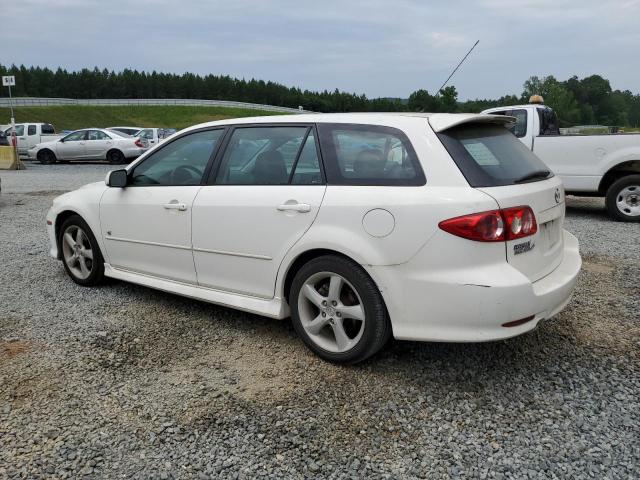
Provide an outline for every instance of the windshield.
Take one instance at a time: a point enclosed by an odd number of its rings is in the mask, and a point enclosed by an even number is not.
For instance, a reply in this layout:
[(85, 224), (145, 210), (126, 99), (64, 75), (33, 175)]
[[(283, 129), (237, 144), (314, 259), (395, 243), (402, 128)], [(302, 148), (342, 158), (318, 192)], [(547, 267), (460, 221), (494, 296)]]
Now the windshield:
[(547, 166), (504, 127), (493, 125), (471, 124), (465, 124), (442, 132), (438, 136), (458, 167), (472, 187), (488, 187), (510, 185), (527, 182), (543, 180), (552, 176)]

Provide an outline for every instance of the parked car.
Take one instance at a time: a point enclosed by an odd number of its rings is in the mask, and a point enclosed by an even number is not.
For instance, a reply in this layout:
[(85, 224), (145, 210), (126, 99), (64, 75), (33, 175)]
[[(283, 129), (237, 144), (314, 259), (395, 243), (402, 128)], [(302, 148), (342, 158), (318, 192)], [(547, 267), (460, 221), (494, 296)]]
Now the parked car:
[(120, 126), (122, 127), (107, 127), (107, 131), (108, 130), (124, 133), (130, 136), (134, 136), (139, 133), (142, 129), (141, 127), (124, 127)]
[(144, 128), (134, 135), (135, 136), (142, 139), (144, 144), (145, 142), (150, 148), (158, 144), (175, 133), (176, 133), (176, 129), (154, 128)]
[[(39, 143), (57, 140), (61, 136), (56, 134), (53, 125), (46, 123), (22, 123), (18, 124), (15, 124), (15, 129), (17, 144), (17, 151), (19, 156), (24, 157), (28, 156), (28, 150), (32, 148)], [(9, 139), (11, 135), (11, 126), (8, 126), (4, 131), (5, 134)]]
[[(557, 116), (551, 108), (540, 103), (492, 108), (482, 113), (493, 114), (513, 115), (517, 120), (512, 129), (513, 133), (530, 149), (543, 160), (550, 169), (561, 178), (568, 194), (583, 196), (605, 197), (608, 214), (615, 220), (631, 222), (640, 222), (640, 134), (560, 134)], [(541, 102), (541, 97), (534, 95), (533, 102)]]
[(75, 131), (60, 139), (52, 142), (40, 143), (28, 151), (29, 158), (36, 159), (45, 165), (59, 161), (82, 160), (106, 160), (113, 164), (119, 164), (136, 158), (142, 154), (146, 149), (138, 138), (124, 136), (104, 129), (90, 128)]
[(581, 265), (577, 239), (563, 229), (565, 206), (561, 180), (502, 126), (512, 118), (476, 114), (321, 114), (290, 117), (265, 117), (212, 122), (186, 129), (154, 148), (125, 169), (110, 171), (105, 180), (57, 197), (47, 215), (50, 255), (61, 260), (70, 278), (80, 285), (95, 286), (107, 276), (275, 318), (292, 317), (295, 329), (310, 349), (323, 358), (335, 362), (358, 362), (376, 353), (392, 335), (401, 340), (474, 342), (507, 338), (529, 331), (567, 306)]

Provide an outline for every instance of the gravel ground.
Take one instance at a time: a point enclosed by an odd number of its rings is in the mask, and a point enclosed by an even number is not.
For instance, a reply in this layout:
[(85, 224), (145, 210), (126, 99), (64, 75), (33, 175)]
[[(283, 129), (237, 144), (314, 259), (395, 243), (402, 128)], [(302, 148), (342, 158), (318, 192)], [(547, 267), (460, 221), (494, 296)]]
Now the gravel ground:
[(567, 228), (579, 237), (585, 262), (575, 295), (567, 310), (532, 333), (508, 341), (480, 344), (429, 344), (395, 342), (366, 364), (347, 368), (327, 364), (312, 355), (296, 337), (289, 321), (274, 321), (116, 281), (96, 290), (78, 287), (66, 277), (61, 264), (47, 257), (44, 216), (55, 194), (104, 177), (110, 166), (84, 165), (30, 166), (28, 171), (2, 173), (0, 201), (0, 478), (253, 478), (261, 476), (281, 478), (640, 478), (640, 339), (639, 226), (608, 221), (601, 199), (568, 199)]

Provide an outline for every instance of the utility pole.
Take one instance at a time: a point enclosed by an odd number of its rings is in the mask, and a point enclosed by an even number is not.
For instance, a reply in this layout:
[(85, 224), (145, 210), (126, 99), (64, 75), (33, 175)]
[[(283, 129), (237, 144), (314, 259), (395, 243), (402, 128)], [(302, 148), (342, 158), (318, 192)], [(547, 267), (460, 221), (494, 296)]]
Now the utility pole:
[(17, 147), (17, 141), (15, 129), (15, 119), (14, 115), (12, 99), (11, 86), (15, 86), (15, 76), (2, 76), (2, 82), (3, 86), (7, 86), (9, 91), (9, 99), (11, 115), (11, 140), (14, 151), (15, 160), (17, 169), (21, 169), (21, 163), (18, 156)]

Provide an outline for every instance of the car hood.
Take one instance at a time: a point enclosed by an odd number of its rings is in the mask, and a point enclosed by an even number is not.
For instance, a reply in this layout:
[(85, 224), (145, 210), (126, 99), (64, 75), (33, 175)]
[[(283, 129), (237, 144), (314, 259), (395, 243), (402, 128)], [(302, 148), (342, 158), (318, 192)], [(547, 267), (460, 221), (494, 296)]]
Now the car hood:
[(86, 184), (72, 191), (63, 194), (58, 196), (53, 199), (53, 204), (57, 205), (69, 203), (73, 198), (81, 192), (84, 194), (87, 190), (96, 190), (96, 194), (100, 194), (106, 187), (105, 181), (100, 181)]

